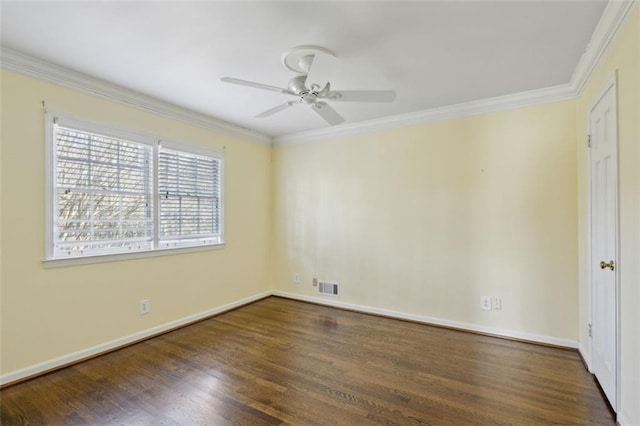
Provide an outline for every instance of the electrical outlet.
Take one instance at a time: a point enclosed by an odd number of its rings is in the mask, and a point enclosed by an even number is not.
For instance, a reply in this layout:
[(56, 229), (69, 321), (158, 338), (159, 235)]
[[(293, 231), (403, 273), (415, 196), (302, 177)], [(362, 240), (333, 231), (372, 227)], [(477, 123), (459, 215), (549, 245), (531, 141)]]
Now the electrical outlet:
[(139, 311), (140, 315), (144, 315), (149, 313), (150, 311), (150, 301), (147, 299), (143, 300), (142, 299), (139, 303)]
[(294, 273), (294, 276), (293, 281), (295, 284), (299, 284), (300, 282), (299, 273), (295, 272), (297, 273)]
[(312, 283), (313, 286), (316, 287), (318, 286), (318, 280), (317, 278), (313, 278)]
[(481, 296), (481, 309), (490, 311), (492, 309), (491, 304), (491, 297), (485, 296)]
[(500, 310), (502, 309), (501, 298), (497, 297), (493, 298), (493, 309), (496, 310)]

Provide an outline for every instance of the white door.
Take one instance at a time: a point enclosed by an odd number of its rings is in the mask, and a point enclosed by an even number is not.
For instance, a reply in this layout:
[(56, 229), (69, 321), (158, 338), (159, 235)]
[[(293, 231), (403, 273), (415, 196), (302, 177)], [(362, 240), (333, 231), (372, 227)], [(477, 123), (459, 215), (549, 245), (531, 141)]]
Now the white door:
[(592, 370), (614, 409), (616, 409), (617, 377), (617, 256), (617, 146), (616, 87), (614, 78), (607, 86), (590, 109), (589, 119), (591, 151), (590, 153), (591, 247)]

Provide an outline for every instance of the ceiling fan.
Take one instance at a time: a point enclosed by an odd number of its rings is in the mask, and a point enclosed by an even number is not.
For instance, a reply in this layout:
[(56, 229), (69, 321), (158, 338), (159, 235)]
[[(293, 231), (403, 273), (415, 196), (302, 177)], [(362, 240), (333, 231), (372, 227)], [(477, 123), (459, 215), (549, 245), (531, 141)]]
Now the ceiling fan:
[(330, 81), (322, 86), (311, 81), (321, 81), (317, 73), (323, 69), (321, 61), (336, 57), (332, 52), (321, 47), (308, 45), (295, 47), (281, 55), (284, 66), (298, 74), (289, 81), (287, 88), (282, 88), (275, 86), (229, 77), (221, 77), (222, 82), (235, 84), (265, 90), (273, 91), (298, 98), (269, 109), (257, 115), (256, 118), (265, 118), (299, 104), (307, 104), (330, 125), (336, 125), (344, 122), (344, 118), (326, 102), (391, 102), (397, 97), (394, 90), (332, 90)]

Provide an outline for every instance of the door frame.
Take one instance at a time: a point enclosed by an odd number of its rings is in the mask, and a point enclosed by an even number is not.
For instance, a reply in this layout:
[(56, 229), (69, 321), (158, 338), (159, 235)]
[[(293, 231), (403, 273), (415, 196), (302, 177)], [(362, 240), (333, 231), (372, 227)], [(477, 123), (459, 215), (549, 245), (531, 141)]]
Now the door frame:
[[(614, 214), (616, 221), (615, 232), (616, 242), (614, 246), (615, 252), (614, 256), (616, 264), (615, 272), (615, 311), (616, 341), (615, 402), (611, 404), (614, 411), (618, 412), (621, 389), (620, 376), (621, 353), (620, 314), (620, 272), (619, 263), (620, 241), (619, 188), (619, 129), (618, 96), (618, 70), (616, 69), (611, 77), (605, 82), (600, 90), (590, 103), (587, 112), (587, 135), (591, 135), (591, 114), (595, 107), (612, 87), (615, 95), (615, 107), (616, 115), (615, 119), (616, 130), (615, 153), (616, 174), (615, 179), (616, 184)], [(592, 267), (594, 260), (592, 254), (592, 190), (591, 149), (589, 146), (587, 158), (587, 184), (588, 192), (587, 197), (588, 207), (587, 222), (588, 230), (587, 247), (588, 253), (587, 281), (588, 317), (589, 325), (593, 324), (593, 295), (593, 284)], [(589, 334), (589, 357), (587, 361), (588, 371), (593, 374), (593, 339)]]

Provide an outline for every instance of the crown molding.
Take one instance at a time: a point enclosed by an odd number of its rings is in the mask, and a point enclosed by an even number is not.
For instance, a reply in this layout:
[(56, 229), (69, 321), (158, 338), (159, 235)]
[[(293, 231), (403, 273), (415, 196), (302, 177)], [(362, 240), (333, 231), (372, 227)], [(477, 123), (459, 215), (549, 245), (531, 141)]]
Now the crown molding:
[(275, 146), (309, 142), (324, 139), (345, 136), (362, 133), (405, 127), (495, 112), (520, 108), (546, 103), (575, 99), (575, 90), (568, 84), (551, 87), (452, 105), (355, 123), (349, 123), (328, 128), (285, 135), (274, 137), (273, 142)]
[(287, 145), (356, 134), (411, 126), (452, 119), (560, 101), (574, 99), (580, 96), (591, 74), (608, 49), (633, 9), (640, 1), (636, 0), (609, 0), (585, 51), (577, 65), (568, 84), (453, 105), (425, 110), (417, 112), (331, 127), (324, 129), (302, 132), (274, 137), (273, 141), (274, 145)]
[(597, 25), (586, 49), (578, 63), (570, 80), (570, 84), (577, 96), (581, 95), (593, 71), (609, 48), (619, 31), (623, 27), (627, 17), (631, 16), (631, 12), (639, 2), (638, 0), (610, 0), (607, 4), (603, 13)]
[(198, 112), (172, 104), (25, 54), (5, 47), (0, 47), (1, 67), (13, 71), (53, 83), (80, 90), (87, 93), (171, 118), (264, 145), (284, 145), (309, 142), (324, 139), (411, 126), (537, 105), (541, 104), (574, 99), (580, 96), (593, 71), (640, 0), (609, 0), (587, 47), (567, 84), (463, 103), (354, 123), (349, 123), (332, 127), (272, 137), (249, 129), (243, 128)]
[(158, 99), (90, 76), (80, 72), (45, 61), (1, 45), (0, 50), (0, 66), (5, 69), (48, 82), (71, 88), (106, 99), (117, 102), (166, 117), (209, 129), (231, 136), (236, 137), (256, 143), (270, 146), (272, 141), (271, 137), (249, 129), (243, 128), (198, 112), (169, 103)]

